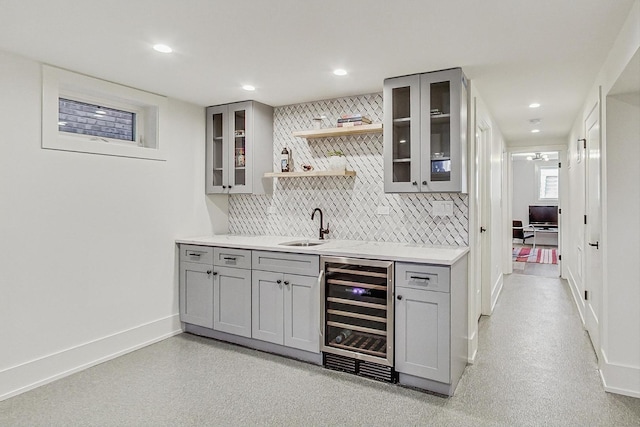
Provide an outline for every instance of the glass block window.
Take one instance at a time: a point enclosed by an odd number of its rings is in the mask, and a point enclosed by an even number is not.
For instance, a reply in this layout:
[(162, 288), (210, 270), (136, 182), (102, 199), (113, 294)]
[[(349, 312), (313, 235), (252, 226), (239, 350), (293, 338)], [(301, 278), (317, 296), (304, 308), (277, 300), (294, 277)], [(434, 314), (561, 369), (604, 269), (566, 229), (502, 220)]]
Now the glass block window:
[(131, 142), (136, 141), (136, 113), (87, 103), (61, 97), (59, 100), (58, 131), (93, 136), (99, 138), (112, 139)]

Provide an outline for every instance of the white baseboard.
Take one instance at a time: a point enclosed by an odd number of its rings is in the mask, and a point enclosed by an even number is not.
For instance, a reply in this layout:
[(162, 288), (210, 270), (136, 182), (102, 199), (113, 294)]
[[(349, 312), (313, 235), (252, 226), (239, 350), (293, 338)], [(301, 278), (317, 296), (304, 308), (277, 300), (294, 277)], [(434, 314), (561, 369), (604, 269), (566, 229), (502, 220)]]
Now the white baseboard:
[(170, 316), (147, 323), (52, 354), (11, 367), (0, 371), (0, 401), (4, 400), (64, 377), (173, 336), (182, 332), (179, 314)]
[(476, 328), (471, 337), (468, 338), (468, 356), (467, 363), (470, 364), (474, 364), (477, 355), (478, 349), (478, 332), (477, 328)]
[(493, 313), (494, 308), (497, 303), (498, 299), (503, 287), (504, 281), (504, 275), (500, 274), (492, 288), (493, 291), (491, 297), (491, 311), (489, 312)]
[(585, 324), (585, 320), (583, 310), (584, 312), (584, 302), (579, 295), (579, 292), (576, 281), (571, 268), (568, 268), (569, 275), (568, 278), (569, 287), (581, 320), (583, 327)]
[(603, 349), (601, 367), (599, 371), (604, 387), (605, 391), (609, 392), (633, 397), (640, 398), (640, 367), (628, 366), (614, 364), (609, 362)]

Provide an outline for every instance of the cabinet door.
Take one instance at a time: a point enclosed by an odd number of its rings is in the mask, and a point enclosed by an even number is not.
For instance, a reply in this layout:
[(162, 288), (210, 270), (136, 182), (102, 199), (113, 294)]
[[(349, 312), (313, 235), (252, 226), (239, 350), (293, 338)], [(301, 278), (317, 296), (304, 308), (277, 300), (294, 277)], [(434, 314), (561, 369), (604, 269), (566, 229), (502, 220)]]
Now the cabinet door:
[(216, 330), (246, 337), (251, 337), (251, 270), (216, 266), (214, 269), (214, 296), (213, 329)]
[(224, 106), (209, 107), (206, 111), (206, 189), (207, 194), (214, 193), (221, 193), (226, 192), (229, 184), (228, 172), (230, 152), (228, 141), (229, 137), (228, 112), (228, 108), (225, 104)]
[(182, 322), (188, 323), (205, 327), (213, 328), (213, 283), (212, 266), (204, 264), (185, 262), (180, 262), (179, 294), (180, 318)]
[(384, 115), (383, 137), (384, 141), (384, 180), (385, 192), (418, 192), (420, 188), (420, 90), (420, 75), (414, 75), (385, 80), (383, 93)]
[(284, 290), (283, 277), (282, 273), (277, 273), (262, 271), (253, 271), (252, 278), (252, 337), (258, 339), (282, 345), (284, 343), (283, 338), (284, 325), (283, 310), (283, 294)]
[(229, 147), (228, 157), (229, 189), (229, 193), (251, 193), (252, 175), (251, 171), (253, 158), (252, 145), (253, 134), (252, 119), (252, 105), (250, 101), (238, 103), (228, 105)]
[(318, 278), (314, 277), (285, 274), (284, 279), (285, 290), (284, 293), (284, 345), (291, 347), (316, 353), (319, 352), (320, 335), (319, 296), (319, 289)]
[[(422, 74), (420, 86), (421, 90), (421, 139), (422, 143), (421, 160), (421, 183), (423, 192), (446, 191), (462, 191), (462, 167), (464, 163), (462, 156), (467, 154), (465, 149), (462, 153), (462, 143), (466, 144), (466, 99), (464, 105), (461, 98), (462, 74), (460, 69), (449, 70)], [(460, 121), (464, 118), (464, 126)]]
[(395, 317), (396, 349), (395, 367), (397, 371), (415, 376), (445, 383), (450, 383), (450, 294), (441, 292), (424, 291), (408, 288), (396, 287)]

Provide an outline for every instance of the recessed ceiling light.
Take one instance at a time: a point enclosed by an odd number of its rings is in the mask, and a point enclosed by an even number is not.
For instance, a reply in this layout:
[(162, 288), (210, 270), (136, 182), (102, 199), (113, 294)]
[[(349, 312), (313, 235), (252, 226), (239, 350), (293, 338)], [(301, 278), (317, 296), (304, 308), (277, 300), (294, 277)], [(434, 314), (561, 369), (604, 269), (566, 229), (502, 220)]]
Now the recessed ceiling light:
[(60, 126), (66, 126), (67, 123), (62, 121), (59, 121), (58, 124)]
[(336, 69), (333, 71), (334, 75), (339, 76), (343, 76), (347, 75), (347, 71), (343, 69)]
[(172, 48), (166, 45), (162, 44), (157, 44), (153, 46), (153, 49), (159, 52), (164, 53), (170, 53), (173, 51)]
[(538, 129), (535, 129), (531, 130), (531, 133), (538, 133), (541, 131)]
[(106, 113), (106, 111), (102, 110), (96, 110), (96, 113), (99, 114), (105, 115)]
[(540, 107), (540, 104), (538, 103), (531, 103), (529, 106), (529, 108), (536, 108)]
[(250, 85), (246, 84), (248, 85), (243, 85), (242, 88), (247, 91), (254, 91), (256, 88), (254, 86)]

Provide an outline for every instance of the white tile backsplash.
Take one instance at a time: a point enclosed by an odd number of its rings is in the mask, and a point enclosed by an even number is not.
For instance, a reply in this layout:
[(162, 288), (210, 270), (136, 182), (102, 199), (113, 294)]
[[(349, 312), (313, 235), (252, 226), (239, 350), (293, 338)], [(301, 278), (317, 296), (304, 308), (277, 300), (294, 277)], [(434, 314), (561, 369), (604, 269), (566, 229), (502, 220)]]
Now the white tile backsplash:
[[(327, 151), (342, 150), (347, 157), (347, 168), (356, 171), (357, 177), (323, 177), (277, 178), (272, 195), (230, 195), (229, 200), (229, 219), (230, 233), (238, 234), (318, 237), (319, 219), (311, 220), (311, 213), (316, 206), (323, 210), (325, 223), (329, 223), (330, 233), (327, 238), (468, 246), (468, 195), (453, 193), (385, 194), (383, 184), (383, 134), (354, 135), (333, 138), (307, 139), (293, 137), (291, 132), (313, 128), (313, 117), (326, 116), (324, 127), (333, 127), (341, 114), (361, 113), (371, 118), (374, 123), (382, 123), (382, 93), (371, 94), (278, 107), (274, 111), (274, 171), (279, 163), (280, 153), (285, 145), (292, 153), (295, 171), (302, 171), (302, 164), (311, 164), (317, 170), (328, 169)], [(449, 201), (453, 203), (453, 214), (449, 216), (437, 216), (432, 213), (433, 201)], [(380, 206), (388, 207), (389, 214), (377, 214)]]

